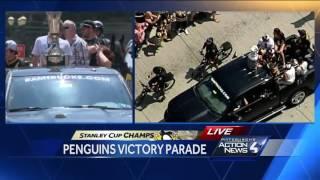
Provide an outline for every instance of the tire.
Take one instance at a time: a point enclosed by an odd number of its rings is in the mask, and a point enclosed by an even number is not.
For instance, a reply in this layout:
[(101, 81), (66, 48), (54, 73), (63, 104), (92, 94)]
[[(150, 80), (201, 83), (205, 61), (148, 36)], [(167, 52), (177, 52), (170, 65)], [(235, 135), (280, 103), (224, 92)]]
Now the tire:
[(175, 79), (173, 79), (165, 83), (165, 89), (163, 90), (167, 91), (173, 87), (175, 83)]
[(168, 81), (165, 82), (165, 86), (164, 91), (167, 91), (173, 87), (175, 83), (175, 80), (173, 76), (172, 75), (172, 79)]
[(217, 65), (220, 65), (224, 59), (228, 58), (232, 52), (233, 50), (233, 48), (230, 42), (226, 41), (228, 42), (224, 42), (220, 47), (220, 49), (217, 55)]
[(305, 99), (307, 95), (307, 93), (305, 89), (300, 89), (296, 91), (295, 91), (290, 97), (288, 101), (288, 104), (291, 106), (296, 106), (302, 103)]

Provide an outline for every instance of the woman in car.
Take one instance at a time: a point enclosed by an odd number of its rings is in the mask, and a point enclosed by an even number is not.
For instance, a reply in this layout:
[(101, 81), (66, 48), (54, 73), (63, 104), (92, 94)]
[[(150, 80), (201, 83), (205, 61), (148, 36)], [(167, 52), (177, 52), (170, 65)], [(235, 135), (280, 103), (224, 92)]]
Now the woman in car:
[(284, 54), (285, 44), (285, 36), (283, 32), (278, 28), (274, 28), (273, 35), (274, 35), (275, 51), (276, 55), (280, 55), (282, 62), (283, 67), (285, 64), (285, 58)]

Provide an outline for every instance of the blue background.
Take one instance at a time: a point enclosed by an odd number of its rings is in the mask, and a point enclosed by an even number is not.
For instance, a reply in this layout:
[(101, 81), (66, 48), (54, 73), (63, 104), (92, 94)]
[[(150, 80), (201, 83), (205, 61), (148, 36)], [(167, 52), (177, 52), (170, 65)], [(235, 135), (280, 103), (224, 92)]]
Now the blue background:
[[(320, 123), (308, 124), (262, 124), (250, 125), (250, 135), (268, 135), (272, 138), (278, 139), (291, 138), (298, 138), (302, 139), (294, 151), (302, 156), (292, 157), (261, 157), (252, 159), (214, 158), (143, 158), (139, 159), (129, 158), (114, 159), (110, 158), (78, 158), (40, 157), (32, 156), (33, 148), (32, 144), (36, 141), (48, 141), (43, 149), (54, 149), (56, 143), (69, 140), (75, 130), (90, 129), (108, 130), (144, 129), (197, 129), (202, 130), (205, 125), (201, 124), (192, 125), (188, 124), (181, 125), (177, 124), (140, 124), (134, 125), (130, 124), (124, 125), (5, 125), (4, 112), (4, 84), (5, 70), (0, 77), (1, 101), (0, 148), (0, 179), (96, 179), (150, 179), (154, 180), (161, 179), (202, 179), (206, 178), (215, 179), (273, 179), (277, 178), (284, 179), (320, 179)], [(0, 33), (1, 42), (5, 42), (5, 11), (24, 11), (28, 10), (39, 11), (49, 10), (76, 11), (112, 11), (159, 10), (188, 9), (192, 10), (209, 9), (197, 2), (176, 2), (166, 3), (141, 1), (137, 2), (108, 1), (104, 2), (82, 1), (76, 2), (68, 0), (60, 1), (17, 1), (0, 2), (0, 22), (1, 26)], [(4, 43), (0, 43), (1, 52), (0, 57), (4, 57)], [(315, 107), (317, 112), (319, 108), (317, 104), (319, 91), (317, 88)], [(316, 68), (320, 67), (317, 51)], [(0, 68), (4, 69), (4, 59), (0, 63)], [(319, 38), (317, 34), (316, 45), (318, 50)], [(316, 73), (318, 83), (320, 73)], [(320, 116), (316, 112), (316, 119)]]

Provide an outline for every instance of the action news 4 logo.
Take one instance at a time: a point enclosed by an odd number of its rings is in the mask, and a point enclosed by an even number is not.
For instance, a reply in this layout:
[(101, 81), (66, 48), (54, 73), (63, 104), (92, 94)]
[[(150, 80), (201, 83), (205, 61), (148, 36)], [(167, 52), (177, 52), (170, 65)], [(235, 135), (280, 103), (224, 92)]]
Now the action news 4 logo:
[(260, 154), (268, 140), (268, 137), (256, 136), (226, 136), (222, 138), (221, 139), (216, 148), (213, 154), (215, 156), (250, 156), (254, 157)]

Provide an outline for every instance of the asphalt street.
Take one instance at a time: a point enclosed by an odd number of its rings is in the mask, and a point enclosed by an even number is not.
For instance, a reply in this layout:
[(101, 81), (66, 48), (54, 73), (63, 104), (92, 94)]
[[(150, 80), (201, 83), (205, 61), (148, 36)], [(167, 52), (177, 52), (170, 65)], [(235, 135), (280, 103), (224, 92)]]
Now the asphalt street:
[[(171, 41), (162, 43), (162, 47), (159, 48), (154, 56), (142, 51), (139, 53), (140, 57), (135, 60), (136, 84), (135, 88), (136, 96), (141, 92), (142, 88), (139, 82), (147, 83), (149, 74), (154, 66), (163, 66), (168, 71), (172, 72), (175, 76), (176, 82), (172, 89), (166, 92), (166, 99), (162, 102), (154, 102), (151, 97), (146, 97), (144, 104), (145, 108), (141, 111), (135, 110), (135, 120), (137, 123), (142, 122), (158, 122), (162, 120), (169, 101), (179, 94), (197, 83), (197, 81), (188, 79), (188, 75), (192, 69), (198, 65), (202, 58), (199, 52), (206, 38), (212, 36), (218, 46), (227, 41), (231, 42), (233, 47), (233, 51), (229, 57), (223, 61), (223, 64), (230, 62), (234, 53), (239, 56), (249, 51), (251, 46), (257, 44), (259, 38), (266, 33), (272, 35), (273, 29), (276, 27), (280, 28), (286, 35), (297, 34), (297, 30), (302, 28), (306, 30), (310, 37), (312, 44), (314, 44), (314, 19), (308, 19), (309, 12), (234, 12), (229, 11), (225, 12), (218, 12), (217, 18), (219, 22), (208, 21), (188, 27), (189, 35), (183, 34), (177, 36)], [(310, 94), (302, 104), (293, 108), (287, 109), (272, 118), (268, 122), (314, 122), (314, 94)], [(152, 30), (151, 37), (156, 33)]]

